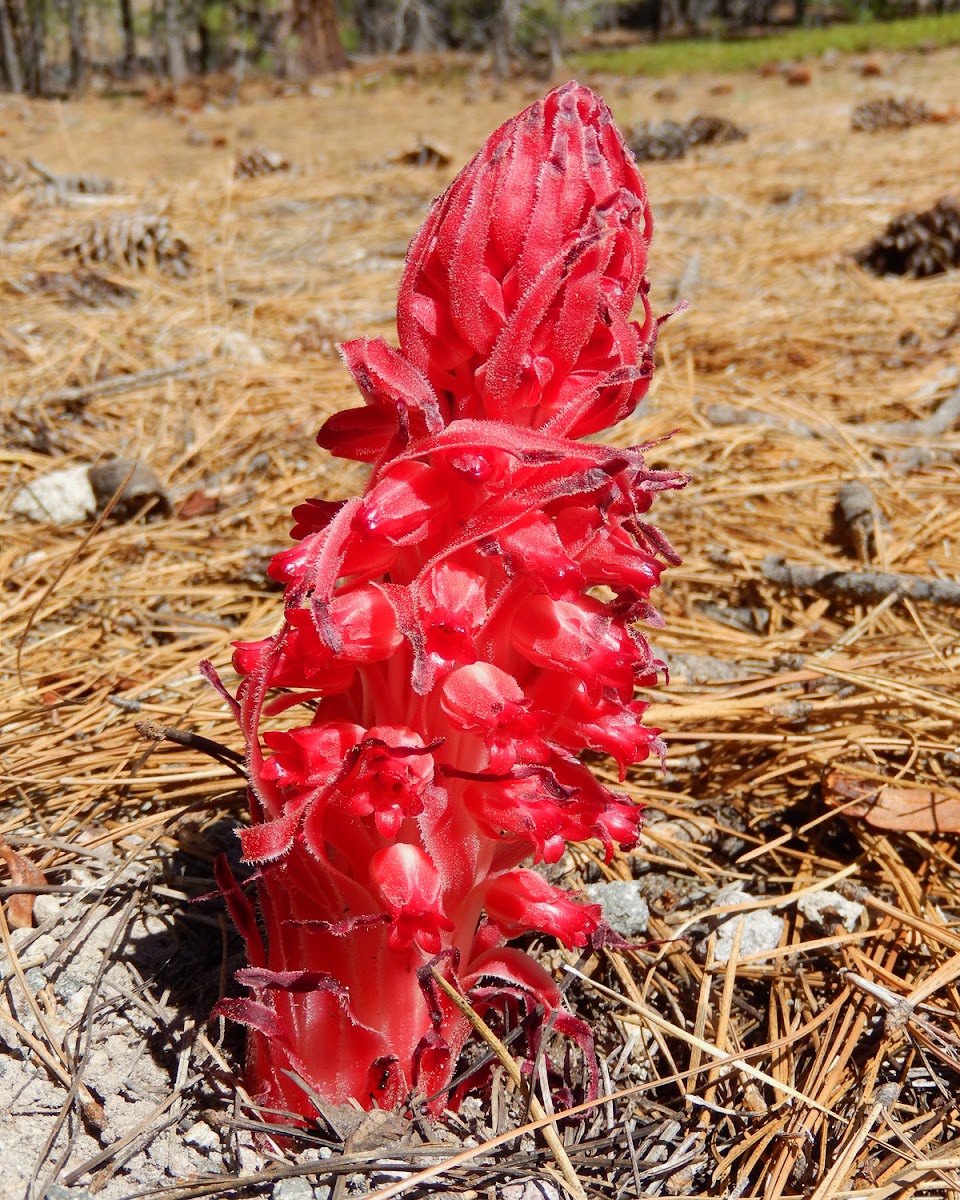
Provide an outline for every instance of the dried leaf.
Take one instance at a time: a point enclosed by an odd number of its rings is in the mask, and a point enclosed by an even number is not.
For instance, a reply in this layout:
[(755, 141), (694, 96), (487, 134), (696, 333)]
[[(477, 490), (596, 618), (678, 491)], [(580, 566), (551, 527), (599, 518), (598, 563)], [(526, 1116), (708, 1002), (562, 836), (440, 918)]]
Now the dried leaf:
[[(0, 842), (0, 855), (7, 865), (13, 885), (45, 886), (47, 881), (42, 871), (29, 860), (15, 851), (4, 842)], [(7, 917), (9, 925), (13, 928), (31, 928), (33, 920), (34, 895), (25, 893), (9, 896), (7, 903)]]
[(826, 803), (835, 807), (844, 806), (844, 815), (862, 819), (876, 828), (923, 833), (960, 833), (960, 792), (883, 784), (835, 770), (827, 773), (823, 782), (823, 796)]
[(176, 515), (184, 519), (207, 515), (217, 512), (220, 506), (220, 499), (218, 495), (201, 489), (194, 489), (176, 506)]

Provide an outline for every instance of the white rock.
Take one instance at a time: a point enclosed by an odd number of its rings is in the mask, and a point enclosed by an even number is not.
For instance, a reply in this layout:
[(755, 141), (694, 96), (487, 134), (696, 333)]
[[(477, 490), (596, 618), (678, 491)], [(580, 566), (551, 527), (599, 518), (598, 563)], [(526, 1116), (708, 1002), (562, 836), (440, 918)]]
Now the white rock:
[(184, 1143), (202, 1151), (208, 1151), (220, 1148), (221, 1141), (219, 1135), (206, 1122), (200, 1121), (189, 1128), (183, 1135)]
[(252, 366), (261, 365), (266, 361), (263, 351), (250, 336), (240, 330), (225, 330), (218, 339), (217, 350), (221, 356), (239, 364)]
[(44, 925), (49, 921), (53, 921), (59, 914), (61, 906), (61, 900), (55, 894), (41, 894), (36, 896), (34, 903), (34, 920), (37, 925)]
[(38, 477), (18, 490), (13, 497), (10, 508), (13, 513), (38, 522), (65, 525), (82, 522), (97, 514), (97, 504), (86, 466), (77, 466), (54, 471)]
[(258, 1172), (264, 1167), (264, 1160), (255, 1150), (248, 1146), (240, 1145), (237, 1149), (237, 1156), (241, 1169), (246, 1173)]
[(836, 891), (822, 890), (807, 894), (797, 901), (797, 908), (806, 919), (829, 930), (837, 923), (841, 923), (848, 932), (854, 932), (866, 910), (862, 904), (847, 899)]

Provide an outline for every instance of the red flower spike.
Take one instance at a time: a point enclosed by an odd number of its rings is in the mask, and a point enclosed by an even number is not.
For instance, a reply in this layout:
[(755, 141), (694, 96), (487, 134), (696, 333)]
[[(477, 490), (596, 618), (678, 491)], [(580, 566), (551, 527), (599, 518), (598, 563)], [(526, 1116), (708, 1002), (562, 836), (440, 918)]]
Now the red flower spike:
[(449, 1090), (470, 1025), (436, 983), (437, 970), (477, 1009), (524, 1023), (528, 1064), (537, 1054), (540, 1009), (581, 1049), (596, 1086), (591, 1031), (567, 1011), (553, 977), (507, 939), (535, 932), (580, 947), (599, 934), (600, 914), (519, 864), (558, 861), (570, 842), (596, 840), (608, 858), (639, 838), (640, 807), (599, 783), (577, 755), (605, 751), (622, 772), (661, 749), (658, 732), (644, 727), (635, 685), (652, 686), (661, 667), (634, 623), (659, 621), (648, 598), (676, 554), (644, 517), (657, 492), (683, 486), (681, 475), (647, 469), (641, 451), (576, 441), (630, 415), (650, 383), (657, 326), (650, 313), (644, 276), (651, 225), (643, 182), (604, 103), (587, 89), (568, 83), (499, 129), (432, 208), (407, 257), (398, 301), (399, 350), (380, 340), (358, 339), (340, 348), (364, 404), (329, 418), (317, 438), (325, 451), (374, 465), (363, 496), (345, 501), (310, 499), (294, 508), (296, 544), (274, 557), (269, 573), (286, 585), (286, 611), (276, 634), (235, 646), (236, 700), (224, 692), (245, 737), (252, 823), (240, 833), (244, 859), (252, 865), (261, 918), (224, 866), (217, 879), (246, 944), (250, 966), (236, 976), (250, 995), (222, 1001), (219, 1011), (249, 1026), (248, 1084), (263, 1106), (313, 1117), (312, 1093), (334, 1102), (394, 1107), (416, 1092), (434, 1113), (457, 1104), (476, 1078)]

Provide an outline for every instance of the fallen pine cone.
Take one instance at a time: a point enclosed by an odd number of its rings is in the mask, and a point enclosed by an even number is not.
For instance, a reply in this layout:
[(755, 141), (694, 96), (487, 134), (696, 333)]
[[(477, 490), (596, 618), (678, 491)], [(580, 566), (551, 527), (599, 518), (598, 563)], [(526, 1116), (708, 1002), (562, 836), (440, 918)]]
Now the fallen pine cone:
[(896, 97), (887, 96), (871, 100), (857, 106), (853, 111), (851, 118), (851, 127), (853, 131), (874, 132), (893, 130), (901, 130), (933, 120), (935, 116), (923, 101), (910, 97)]
[(252, 179), (290, 170), (290, 162), (281, 154), (256, 146), (239, 158), (236, 162), (234, 168), (234, 177), (240, 179)]
[(909, 211), (894, 218), (881, 235), (855, 254), (855, 260), (874, 275), (895, 275), (924, 278), (960, 267), (960, 204), (949, 198), (942, 198), (930, 209), (920, 212)]
[(185, 240), (173, 234), (167, 218), (134, 213), (118, 215), (93, 221), (65, 239), (61, 244), (62, 253), (77, 260), (84, 266), (105, 263), (129, 267), (139, 271), (145, 270), (152, 264), (162, 271), (180, 277), (186, 276), (191, 269), (190, 248)]

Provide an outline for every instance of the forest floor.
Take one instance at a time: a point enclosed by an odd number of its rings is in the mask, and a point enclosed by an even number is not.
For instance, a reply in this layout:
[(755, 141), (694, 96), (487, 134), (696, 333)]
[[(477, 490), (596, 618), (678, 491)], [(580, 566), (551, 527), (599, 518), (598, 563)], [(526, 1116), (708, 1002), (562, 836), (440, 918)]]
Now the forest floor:
[[(923, 210), (958, 186), (960, 123), (947, 120), (874, 134), (851, 131), (852, 108), (871, 97), (914, 95), (948, 118), (959, 103), (960, 50), (815, 61), (791, 87), (781, 73), (658, 79), (590, 78), (622, 123), (720, 114), (749, 136), (643, 166), (656, 221), (649, 271), (655, 312), (690, 303), (664, 326), (650, 398), (615, 437), (627, 444), (673, 435), (651, 458), (691, 474), (687, 490), (659, 499), (655, 516), (685, 561), (666, 575), (653, 647), (670, 661), (672, 681), (648, 697), (669, 746), (667, 770), (638, 769), (627, 786), (649, 809), (643, 845), (605, 867), (590, 846), (570, 854), (571, 882), (635, 881), (648, 909), (647, 948), (588, 957), (566, 994), (595, 1027), (605, 1058), (607, 1099), (562, 1127), (569, 1159), (591, 1197), (960, 1195), (960, 774), (957, 580), (960, 576), (960, 270), (920, 280), (868, 275), (851, 257), (902, 210)], [(306, 496), (339, 496), (362, 485), (361, 474), (325, 458), (312, 440), (325, 415), (356, 400), (334, 343), (360, 334), (391, 336), (404, 248), (432, 200), (496, 125), (534, 99), (542, 85), (399, 72), (393, 66), (283, 94), (264, 83), (235, 96), (217, 86), (60, 104), (0, 97), (0, 415), (3, 463), (0, 560), (3, 600), (0, 867), (0, 1198), (271, 1196), (278, 1200), (438, 1194), (529, 1200), (562, 1192), (553, 1155), (528, 1132), (510, 1136), (520, 1108), (499, 1073), (492, 1100), (432, 1127), (382, 1118), (336, 1136), (266, 1141), (238, 1083), (243, 1040), (208, 1018), (238, 953), (212, 884), (212, 859), (234, 849), (244, 795), (228, 768), (135, 728), (143, 719), (240, 747), (229, 713), (196, 671), (206, 657), (229, 677), (230, 642), (269, 634), (282, 602), (264, 567), (286, 543), (290, 508)], [(109, 515), (101, 508), (130, 471), (121, 465), (90, 495), (87, 470), (117, 458), (142, 465)], [(443, 165), (401, 162), (417, 146), (444, 149)], [(238, 179), (234, 163), (261, 146), (248, 164), (289, 168)], [(873, 591), (844, 591), (843, 572), (868, 574)], [(842, 485), (860, 508), (837, 516)], [(562, 973), (564, 957), (547, 945), (541, 954)], [(142, 271), (121, 256), (154, 256)], [(789, 567), (822, 569), (817, 583)]]

